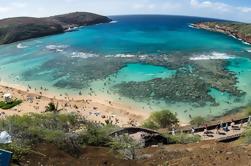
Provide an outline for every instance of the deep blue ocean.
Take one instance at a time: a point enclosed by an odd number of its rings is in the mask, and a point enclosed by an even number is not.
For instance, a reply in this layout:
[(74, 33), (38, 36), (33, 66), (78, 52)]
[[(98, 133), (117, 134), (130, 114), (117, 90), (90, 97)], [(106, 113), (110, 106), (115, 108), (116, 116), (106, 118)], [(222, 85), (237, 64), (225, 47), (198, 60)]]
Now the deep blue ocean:
[[(196, 108), (188, 103), (182, 103), (170, 104), (159, 102), (159, 104), (151, 105), (151, 110), (158, 110), (167, 108), (174, 112), (178, 112), (178, 116), (185, 121), (188, 119), (188, 114), (209, 116), (214, 115), (220, 115), (233, 108), (247, 104), (251, 101), (251, 82), (249, 78), (251, 71), (251, 62), (249, 58), (251, 53), (251, 46), (226, 35), (192, 28), (189, 24), (205, 21), (214, 21), (213, 19), (181, 16), (143, 15), (136, 15), (134, 16), (111, 16), (112, 22), (108, 24), (101, 24), (85, 27), (81, 27), (78, 31), (34, 39), (6, 45), (0, 46), (0, 74), (1, 82), (16, 85), (27, 87), (28, 84), (37, 88), (41, 86), (46, 87), (52, 92), (56, 94), (65, 93), (77, 95), (80, 90), (85, 91), (86, 87), (76, 89), (55, 87), (55, 83), (63, 79), (71, 80), (74, 85), (82, 80), (72, 73), (67, 73), (70, 68), (75, 69), (75, 62), (84, 61), (89, 58), (102, 56), (106, 57), (132, 57), (136, 55), (150, 55), (155, 56), (173, 54), (177, 53), (189, 56), (195, 60), (202, 59), (223, 59), (230, 62), (228, 70), (238, 73), (239, 82), (237, 86), (248, 94), (239, 103), (218, 91), (211, 92), (220, 104), (217, 108), (209, 106)], [(170, 77), (175, 71), (162, 67), (149, 65), (135, 64), (130, 64), (117, 72), (115, 83), (126, 81), (144, 81), (156, 78)], [(130, 99), (113, 94), (105, 94), (103, 85), (105, 80), (97, 80), (92, 82), (90, 86), (98, 93), (112, 97), (115, 100), (121, 98), (126, 102), (142, 105), (147, 103), (133, 101)], [(56, 64), (48, 69), (42, 65), (46, 63)], [(58, 59), (67, 59), (67, 63), (58, 64)], [(78, 71), (85, 70), (85, 66), (79, 65)], [(185, 114), (184, 110), (190, 110)], [(234, 56), (239, 58), (230, 58)], [(59, 72), (58, 68), (62, 69)], [(212, 114), (212, 109), (215, 110)]]

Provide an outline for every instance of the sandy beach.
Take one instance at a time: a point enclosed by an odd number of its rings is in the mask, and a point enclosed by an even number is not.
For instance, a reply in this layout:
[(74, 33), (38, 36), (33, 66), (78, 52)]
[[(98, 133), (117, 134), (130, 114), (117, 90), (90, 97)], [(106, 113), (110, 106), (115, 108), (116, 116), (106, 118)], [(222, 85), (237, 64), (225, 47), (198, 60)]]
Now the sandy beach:
[(45, 112), (45, 107), (51, 102), (58, 104), (58, 108), (62, 109), (61, 113), (67, 113), (74, 112), (79, 114), (83, 116), (88, 120), (92, 121), (96, 123), (105, 123), (106, 119), (112, 121), (112, 123), (122, 127), (136, 125), (134, 126), (139, 126), (149, 115), (151, 113), (139, 107), (121, 102), (114, 101), (110, 99), (105, 96), (86, 96), (82, 95), (76, 96), (69, 96), (66, 94), (64, 94), (57, 96), (48, 90), (41, 87), (40, 89), (35, 89), (32, 87), (24, 87), (17, 85), (8, 85), (7, 83), (1, 82), (0, 87), (0, 100), (3, 100), (3, 94), (8, 93), (12, 94), (13, 98), (21, 99), (23, 102), (19, 105), (11, 109), (7, 110), (0, 109), (1, 117), (12, 115), (22, 115), (28, 113), (41, 113)]

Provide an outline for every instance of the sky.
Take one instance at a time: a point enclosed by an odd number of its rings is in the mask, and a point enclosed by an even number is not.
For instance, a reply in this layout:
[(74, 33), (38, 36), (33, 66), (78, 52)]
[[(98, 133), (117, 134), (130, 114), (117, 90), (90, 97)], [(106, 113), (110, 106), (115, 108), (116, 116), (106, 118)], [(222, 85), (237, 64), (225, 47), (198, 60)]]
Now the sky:
[(217, 18), (238, 21), (247, 22), (251, 23), (251, 0), (0, 0), (0, 18), (23, 16), (43, 17), (48, 16), (78, 11), (83, 11), (92, 12), (108, 16), (113, 15), (141, 14), (157, 14), (180, 15), (184, 15), (206, 17)]

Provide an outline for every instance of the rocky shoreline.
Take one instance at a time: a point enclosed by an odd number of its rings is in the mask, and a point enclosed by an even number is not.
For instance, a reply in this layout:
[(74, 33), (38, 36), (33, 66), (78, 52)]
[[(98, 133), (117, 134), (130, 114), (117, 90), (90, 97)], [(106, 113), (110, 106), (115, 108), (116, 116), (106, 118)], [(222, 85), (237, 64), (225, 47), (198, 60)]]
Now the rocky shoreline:
[(251, 44), (251, 24), (242, 23), (228, 22), (200, 22), (202, 23), (191, 24), (191, 27), (195, 28), (202, 29), (210, 31), (217, 32), (225, 34), (242, 41), (247, 44)]
[(63, 33), (70, 29), (74, 28), (102, 23), (108, 23), (113, 21), (107, 17), (91, 13), (83, 12), (76, 12), (67, 14), (41, 18), (27, 17), (23, 17), (9, 18), (0, 20), (0, 44), (8, 44), (19, 41), (40, 37), (57, 34)]

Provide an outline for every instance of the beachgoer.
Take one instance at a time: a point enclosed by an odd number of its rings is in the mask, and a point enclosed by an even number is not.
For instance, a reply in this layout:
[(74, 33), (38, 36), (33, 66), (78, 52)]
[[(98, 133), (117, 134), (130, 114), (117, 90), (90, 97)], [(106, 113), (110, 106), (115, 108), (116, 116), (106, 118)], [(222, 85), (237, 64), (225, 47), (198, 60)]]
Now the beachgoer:
[(221, 121), (220, 124), (220, 128), (223, 128), (223, 121)]
[(172, 135), (175, 135), (175, 130), (176, 129), (172, 128)]
[(204, 134), (208, 135), (206, 134), (208, 134), (207, 128), (204, 128)]
[(248, 118), (248, 126), (251, 122), (251, 115), (249, 115)]
[(220, 125), (219, 123), (216, 127), (216, 134), (219, 134)]
[(235, 124), (233, 119), (232, 118), (231, 122), (230, 126), (231, 124), (231, 129), (233, 130)]
[(244, 127), (243, 126), (243, 120), (241, 120), (240, 123), (240, 128)]
[(194, 136), (195, 131), (194, 127), (192, 127), (191, 132)]
[(229, 131), (228, 127), (228, 123), (227, 122), (224, 128), (223, 127), (224, 131), (227, 131), (225, 132)]

